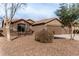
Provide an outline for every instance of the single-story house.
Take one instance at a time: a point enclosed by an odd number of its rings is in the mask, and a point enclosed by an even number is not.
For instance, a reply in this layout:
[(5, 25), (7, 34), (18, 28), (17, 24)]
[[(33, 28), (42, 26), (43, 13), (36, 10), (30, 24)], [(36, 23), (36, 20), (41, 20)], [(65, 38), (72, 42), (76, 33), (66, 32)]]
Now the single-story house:
[(56, 18), (48, 18), (50, 19), (45, 19), (38, 21), (34, 21), (30, 19), (24, 20), (26, 19), (15, 19), (11, 21), (10, 28), (11, 33), (23, 33), (21, 34), (31, 33), (39, 31), (43, 29), (46, 29), (50, 32), (52, 32), (56, 34), (65, 34), (69, 32), (67, 27), (63, 28), (61, 22), (60, 24), (60, 20)]
[[(55, 18), (48, 18), (50, 19), (46, 19), (35, 22), (32, 26), (34, 27), (32, 29), (36, 32), (45, 28), (46, 29), (50, 32), (52, 32), (56, 34), (63, 34), (68, 33), (68, 29), (67, 28), (63, 28), (61, 23), (60, 23), (59, 19)], [(66, 30), (66, 31), (65, 32), (65, 30)]]

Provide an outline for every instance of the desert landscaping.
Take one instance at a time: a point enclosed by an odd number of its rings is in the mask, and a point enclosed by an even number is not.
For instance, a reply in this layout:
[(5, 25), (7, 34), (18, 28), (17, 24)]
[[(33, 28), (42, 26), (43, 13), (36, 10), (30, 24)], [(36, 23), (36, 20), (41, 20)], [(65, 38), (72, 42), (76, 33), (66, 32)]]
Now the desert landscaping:
[[(44, 4), (38, 3), (40, 4), (34, 3), (35, 4), (23, 3), (2, 3), (4, 4), (0, 4), (0, 6), (4, 7), (4, 9), (1, 8), (2, 12), (5, 12), (0, 15), (0, 56), (78, 56), (79, 54), (79, 3), (63, 3), (59, 4), (55, 3), (56, 4), (50, 3), (52, 4), (46, 3), (47, 4), (42, 3)], [(56, 7), (58, 8), (55, 8)]]
[(56, 38), (51, 40), (53, 40), (52, 43), (41, 43), (34, 40), (34, 34), (31, 35), (21, 36), (16, 39), (13, 40), (9, 42), (10, 41), (7, 41), (5, 37), (0, 37), (0, 55), (11, 56), (27, 56), (25, 55), (30, 56), (62, 56), (65, 55), (63, 56), (79, 55), (79, 40), (71, 40), (63, 38), (58, 38), (60, 39)]

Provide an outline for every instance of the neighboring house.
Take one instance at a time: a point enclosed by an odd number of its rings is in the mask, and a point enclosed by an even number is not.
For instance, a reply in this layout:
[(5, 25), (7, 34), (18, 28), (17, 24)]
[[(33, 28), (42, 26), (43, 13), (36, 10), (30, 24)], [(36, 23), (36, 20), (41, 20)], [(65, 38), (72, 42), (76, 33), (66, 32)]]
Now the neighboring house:
[(60, 19), (54, 18), (49, 18), (51, 19), (46, 19), (39, 21), (38, 21), (31, 26), (33, 26), (33, 30), (36, 32), (43, 29), (46, 29), (50, 32), (52, 32), (56, 34), (63, 34), (67, 33), (62, 26), (62, 25), (59, 20)]
[(31, 23), (26, 20), (22, 19), (17, 19), (19, 20), (13, 20), (11, 23), (10, 28), (11, 32), (20, 33), (26, 33), (24, 34), (28, 33), (32, 33), (32, 23)]

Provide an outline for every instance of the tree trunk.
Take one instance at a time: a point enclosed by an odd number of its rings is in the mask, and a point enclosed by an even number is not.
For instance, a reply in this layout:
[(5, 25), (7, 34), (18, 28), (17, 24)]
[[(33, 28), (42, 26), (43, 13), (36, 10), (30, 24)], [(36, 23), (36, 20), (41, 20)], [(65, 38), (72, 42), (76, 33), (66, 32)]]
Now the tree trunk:
[(3, 29), (4, 34), (8, 41), (11, 41), (10, 36), (10, 23), (9, 19), (4, 19), (4, 28), (3, 26), (4, 31)]
[(70, 39), (73, 40), (74, 39), (73, 36), (73, 29), (71, 25), (69, 28)]
[[(73, 40), (74, 38), (76, 34), (77, 33), (73, 33)], [(75, 30), (75, 25), (74, 28), (73, 30)]]
[(10, 36), (10, 28), (8, 24), (8, 27), (6, 27), (7, 39), (9, 41), (11, 41)]

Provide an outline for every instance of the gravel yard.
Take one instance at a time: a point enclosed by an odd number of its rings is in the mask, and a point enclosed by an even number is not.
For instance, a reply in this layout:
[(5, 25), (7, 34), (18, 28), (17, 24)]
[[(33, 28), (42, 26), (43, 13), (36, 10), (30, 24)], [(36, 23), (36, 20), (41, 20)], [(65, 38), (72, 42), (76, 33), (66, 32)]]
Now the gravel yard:
[(59, 39), (54, 39), (52, 43), (40, 43), (34, 40), (34, 35), (25, 35), (27, 36), (22, 36), (9, 42), (10, 41), (7, 41), (4, 37), (0, 37), (0, 55), (5, 56), (3, 55), (8, 56), (6, 55), (13, 56), (64, 56), (62, 55), (66, 56), (75, 55), (79, 55), (79, 41), (77, 40), (73, 40)]

